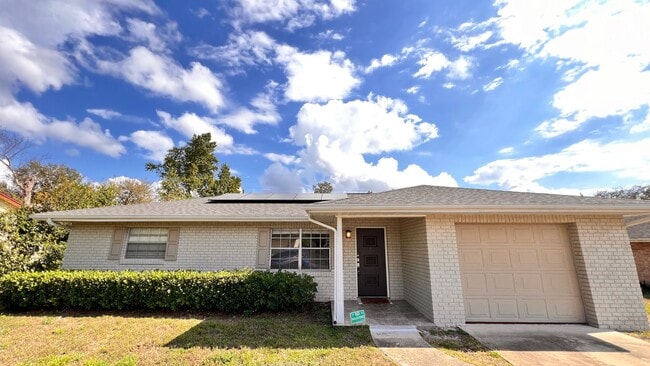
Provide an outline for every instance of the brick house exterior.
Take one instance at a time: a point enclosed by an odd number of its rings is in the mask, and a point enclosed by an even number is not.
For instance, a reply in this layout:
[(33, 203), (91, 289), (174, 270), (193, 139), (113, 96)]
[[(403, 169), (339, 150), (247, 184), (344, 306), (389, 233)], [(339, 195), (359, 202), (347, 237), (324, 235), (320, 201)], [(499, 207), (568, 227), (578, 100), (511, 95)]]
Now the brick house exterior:
[[(649, 222), (628, 226), (628, 234), (638, 274), (638, 278), (639, 282), (650, 286), (650, 222)], [(650, 217), (645, 217), (645, 219), (650, 219)]]
[[(318, 284), (317, 301), (333, 301), (333, 322), (343, 325), (342, 301), (358, 299), (360, 287), (373, 285), (360, 274), (368, 264), (361, 254), (364, 229), (382, 229), (385, 243), (385, 289), (388, 299), (406, 301), (438, 326), (457, 326), (472, 320), (473, 312), (486, 310), (490, 321), (504, 322), (500, 316), (515, 316), (504, 321), (552, 322), (564, 313), (574, 316), (561, 290), (563, 283), (573, 280), (558, 277), (558, 265), (568, 266), (575, 281), (580, 308), (571, 322), (585, 322), (595, 327), (625, 330), (641, 330), (649, 328), (623, 216), (650, 213), (650, 203), (594, 198), (420, 186), (382, 193), (314, 198), (293, 203), (285, 197), (276, 199), (242, 195), (164, 203), (37, 214), (36, 218), (72, 223), (63, 268), (112, 270), (183, 269), (210, 270), (248, 268), (271, 270), (285, 262), (297, 266), (295, 270), (313, 276)], [(498, 235), (539, 235), (549, 228), (563, 234), (558, 246), (528, 245), (523, 238), (506, 244), (487, 237), (465, 248), (458, 237), (458, 229), (462, 224)], [(170, 231), (166, 246), (157, 258), (132, 258), (128, 253), (138, 253), (129, 233), (144, 232), (143, 236), (155, 234), (155, 228)], [(475, 297), (486, 307), (475, 309), (469, 301), (468, 292), (473, 291), (471, 278), (484, 278), (490, 291)], [(544, 288), (556, 286), (559, 290), (547, 298), (525, 290), (528, 285)], [(470, 264), (491, 260), (490, 254), (495, 261), (492, 269), (468, 268)], [(327, 245), (314, 249), (313, 233), (327, 237)], [(533, 261), (540, 269), (535, 271), (518, 263), (519, 259)], [(473, 255), (475, 248), (483, 248), (483, 254)], [(320, 268), (309, 268), (320, 260)]]

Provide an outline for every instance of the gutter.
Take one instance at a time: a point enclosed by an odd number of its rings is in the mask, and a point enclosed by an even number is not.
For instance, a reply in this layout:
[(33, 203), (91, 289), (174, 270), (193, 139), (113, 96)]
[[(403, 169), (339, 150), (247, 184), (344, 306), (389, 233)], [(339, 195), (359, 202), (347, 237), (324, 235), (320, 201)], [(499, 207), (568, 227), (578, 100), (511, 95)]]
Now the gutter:
[(439, 206), (392, 206), (330, 205), (327, 207), (306, 207), (307, 213), (323, 213), (334, 214), (341, 213), (345, 214), (356, 213), (372, 214), (391, 213), (422, 214), (459, 213), (467, 214), (486, 213), (542, 213), (585, 214), (594, 213), (639, 214), (650, 213), (650, 204), (646, 205), (629, 205), (609, 206), (595, 205), (589, 206), (583, 205), (561, 206), (502, 205), (468, 206), (451, 205)]
[(59, 227), (61, 225), (57, 223), (56, 223), (50, 218), (48, 217), (45, 221), (50, 225), (55, 227)]
[(78, 216), (67, 216), (55, 217), (36, 214), (30, 216), (30, 218), (48, 222), (52, 221), (65, 222), (140, 222), (144, 221), (151, 222), (238, 222), (273, 222), (277, 221), (288, 222), (304, 222), (309, 221), (307, 217), (302, 218), (292, 217), (226, 217), (204, 216), (132, 216), (128, 217), (122, 216), (100, 216), (96, 215)]

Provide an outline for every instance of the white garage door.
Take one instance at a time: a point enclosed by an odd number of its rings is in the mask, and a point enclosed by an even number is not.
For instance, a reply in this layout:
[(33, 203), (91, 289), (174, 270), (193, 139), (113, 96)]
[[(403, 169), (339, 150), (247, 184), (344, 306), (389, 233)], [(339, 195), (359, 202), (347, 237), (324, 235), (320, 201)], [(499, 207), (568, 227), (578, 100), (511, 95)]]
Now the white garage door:
[(456, 228), (465, 308), (467, 321), (490, 322), (531, 322), (584, 323), (585, 317), (575, 267), (566, 229), (563, 225), (529, 225), (457, 224)]

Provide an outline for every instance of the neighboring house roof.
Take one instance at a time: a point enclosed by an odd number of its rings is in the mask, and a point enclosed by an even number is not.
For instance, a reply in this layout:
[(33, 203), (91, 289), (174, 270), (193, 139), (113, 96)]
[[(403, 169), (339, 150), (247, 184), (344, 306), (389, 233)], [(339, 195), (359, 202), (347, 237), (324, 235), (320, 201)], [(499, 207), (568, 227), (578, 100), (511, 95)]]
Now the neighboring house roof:
[(650, 222), (648, 223), (632, 226), (627, 228), (628, 234), (630, 241), (635, 242), (650, 242)]
[(6, 194), (1, 192), (0, 193), (0, 202), (2, 202), (6, 204), (7, 205), (17, 208), (21, 207), (21, 206), (20, 202), (12, 198)]
[(32, 216), (37, 219), (60, 221), (264, 221), (309, 221), (308, 213), (413, 213), (511, 213), (585, 213), (650, 214), (650, 202), (630, 200), (558, 195), (430, 186), (417, 186), (379, 193), (342, 195), (338, 194), (300, 194), (296, 195), (234, 194), (178, 201), (66, 211), (40, 213)]
[(64, 211), (45, 212), (31, 215), (36, 219), (73, 222), (128, 221), (308, 221), (308, 215), (304, 208), (305, 204), (312, 202), (345, 197), (346, 195), (336, 194), (272, 195), (264, 194), (229, 194), (213, 197), (208, 197), (176, 201), (160, 202)]
[(378, 193), (351, 196), (346, 199), (316, 203), (309, 206), (308, 211), (316, 213), (337, 212), (371, 212), (378, 211), (431, 212), (466, 212), (470, 213), (521, 212), (538, 213), (542, 212), (565, 213), (579, 213), (590, 212), (599, 213), (614, 212), (622, 214), (637, 214), (650, 213), (650, 201), (574, 196), (553, 194), (531, 193), (464, 188), (432, 186), (423, 185)]

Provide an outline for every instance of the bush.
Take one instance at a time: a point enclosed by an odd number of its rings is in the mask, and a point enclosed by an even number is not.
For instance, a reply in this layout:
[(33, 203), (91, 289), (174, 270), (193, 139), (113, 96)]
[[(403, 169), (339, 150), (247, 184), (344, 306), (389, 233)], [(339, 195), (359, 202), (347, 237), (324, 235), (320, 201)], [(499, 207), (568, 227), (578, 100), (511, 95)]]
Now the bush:
[(146, 309), (167, 310), (214, 310), (231, 313), (251, 313), (268, 310), (274, 311), (299, 309), (312, 302), (316, 292), (317, 285), (311, 276), (287, 272), (264, 272), (248, 270), (210, 272), (184, 271), (147, 271), (143, 272), (125, 271), (58, 271), (36, 272), (14, 272), (0, 277), (0, 305), (7, 309), (73, 309), (96, 310)]

